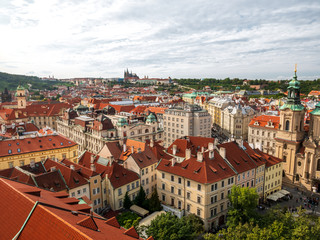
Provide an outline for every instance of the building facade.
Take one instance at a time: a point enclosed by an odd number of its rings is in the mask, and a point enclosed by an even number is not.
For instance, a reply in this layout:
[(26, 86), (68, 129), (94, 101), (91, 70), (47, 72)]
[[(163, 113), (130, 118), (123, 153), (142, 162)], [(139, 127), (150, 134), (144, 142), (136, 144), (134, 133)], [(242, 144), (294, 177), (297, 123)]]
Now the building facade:
[(208, 111), (202, 109), (196, 105), (187, 105), (183, 108), (172, 108), (165, 110), (164, 119), (164, 136), (163, 140), (165, 147), (168, 147), (174, 140), (184, 136), (194, 136), (211, 137), (211, 117)]

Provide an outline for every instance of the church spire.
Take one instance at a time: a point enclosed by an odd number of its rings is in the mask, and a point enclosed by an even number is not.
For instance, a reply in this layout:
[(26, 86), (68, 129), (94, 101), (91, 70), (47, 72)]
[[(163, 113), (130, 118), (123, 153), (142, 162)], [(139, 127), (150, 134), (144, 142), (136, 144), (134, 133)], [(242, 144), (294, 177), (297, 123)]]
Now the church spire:
[(295, 69), (293, 79), (289, 82), (288, 91), (288, 95), (286, 104), (283, 105), (280, 109), (280, 110), (284, 110), (287, 108), (288, 108), (294, 111), (300, 111), (304, 109), (304, 107), (301, 103), (300, 96), (300, 83), (297, 79), (297, 73), (296, 75), (297, 69), (297, 64), (295, 64)]

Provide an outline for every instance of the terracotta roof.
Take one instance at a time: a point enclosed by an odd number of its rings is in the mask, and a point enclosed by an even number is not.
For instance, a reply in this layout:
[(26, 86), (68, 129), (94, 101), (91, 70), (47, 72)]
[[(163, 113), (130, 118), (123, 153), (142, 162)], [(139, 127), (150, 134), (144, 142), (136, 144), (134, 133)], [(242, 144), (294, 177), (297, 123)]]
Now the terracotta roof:
[(245, 151), (251, 158), (255, 163), (258, 166), (264, 165), (266, 163), (264, 158), (260, 155), (256, 153), (256, 151), (251, 148), (247, 142), (243, 142), (244, 149)]
[(134, 152), (138, 152), (138, 149), (140, 149), (140, 151), (144, 151), (145, 149), (146, 144), (147, 143), (136, 140), (130, 139), (127, 139), (125, 143), (126, 145), (126, 151), (122, 151), (120, 156), (119, 157), (120, 160), (125, 161), (132, 153), (132, 146), (134, 151)]
[(260, 149), (255, 149), (255, 150), (257, 153), (258, 154), (266, 161), (266, 167), (269, 167), (279, 163), (283, 162), (283, 160), (273, 156), (265, 153), (259, 150)]
[(113, 218), (108, 219), (105, 223), (111, 226), (118, 228), (120, 228), (120, 225), (117, 220), (116, 217), (111, 217)]
[(236, 174), (226, 162), (222, 158), (219, 154), (218, 151), (214, 150), (214, 158), (209, 160), (209, 151), (203, 153), (203, 161), (199, 162), (196, 157), (191, 157), (191, 158), (180, 163), (176, 163), (172, 167), (172, 161), (168, 160), (161, 160), (158, 165), (156, 169), (166, 172), (181, 176), (194, 181), (205, 184), (209, 183), (213, 183), (230, 177), (236, 175)]
[(132, 227), (125, 231), (124, 234), (130, 236), (134, 238), (139, 239), (139, 236), (137, 232), (133, 226)]
[(165, 107), (149, 107), (145, 109), (145, 111), (146, 113), (151, 112), (155, 113), (156, 114), (164, 114), (166, 109), (169, 109)]
[(171, 154), (173, 153), (173, 145), (176, 145), (177, 147), (177, 151), (176, 155), (181, 157), (185, 157), (185, 153), (186, 149), (191, 149), (191, 153), (194, 155), (196, 155), (199, 150), (200, 152), (203, 146), (205, 151), (207, 148), (208, 150), (208, 144), (210, 143), (214, 143), (214, 138), (198, 137), (189, 136), (179, 139), (177, 139), (168, 147), (167, 152)]
[[(23, 129), (23, 133), (28, 132), (37, 132), (39, 130), (37, 126), (32, 123), (30, 123), (24, 122), (26, 123), (21, 122), (23, 123), (11, 124), (3, 124), (7, 127), (6, 128), (5, 134), (0, 134), (0, 135), (10, 137), (18, 135), (18, 128), (21, 129)], [(3, 123), (2, 125), (0, 127), (2, 127)]]
[(98, 231), (98, 227), (93, 218), (94, 217), (89, 216), (83, 219), (76, 223), (79, 225), (83, 227), (85, 227), (95, 231)]
[(235, 142), (227, 142), (229, 143), (225, 143), (218, 145), (218, 148), (224, 147), (226, 150), (226, 158), (233, 167), (238, 173), (242, 173), (252, 169), (256, 168), (256, 165), (243, 149)]
[(129, 112), (133, 114), (139, 115), (143, 114), (147, 107), (148, 106), (140, 105), (136, 107)]
[(59, 169), (69, 189), (72, 189), (83, 185), (88, 184), (88, 181), (76, 171), (62, 164), (52, 160), (48, 159), (47, 158), (43, 164), (45, 167), (47, 171), (51, 171), (51, 168), (54, 167), (57, 169)]
[(8, 140), (0, 141), (0, 157), (4, 156), (17, 155), (33, 152), (46, 151), (52, 149), (56, 149), (69, 147), (77, 145), (76, 143), (60, 135), (50, 135), (48, 136), (38, 137), (34, 137), (20, 139)]
[(124, 112), (129, 112), (136, 107), (133, 105), (111, 105), (110, 103), (110, 106), (114, 108), (117, 113)]
[(83, 166), (70, 161), (66, 159), (64, 159), (60, 162), (64, 164), (70, 168), (71, 165), (73, 165), (75, 169), (79, 174), (87, 179), (88, 179), (94, 176), (98, 175), (98, 173), (94, 171), (91, 170), (91, 168), (88, 168)]
[(154, 154), (152, 150), (149, 146), (146, 146), (145, 150), (144, 151), (139, 153), (137, 152), (136, 152), (130, 155), (136, 163), (141, 169), (149, 166), (154, 164), (158, 162), (158, 160), (156, 156)]
[[(280, 120), (280, 116), (272, 116), (266, 115), (262, 115), (260, 116), (259, 116), (252, 118), (249, 124), (250, 127), (265, 127), (269, 129), (278, 129), (279, 127)], [(274, 128), (271, 128), (267, 127), (269, 121), (270, 122), (273, 124)], [(259, 125), (255, 125), (255, 124), (257, 121)]]

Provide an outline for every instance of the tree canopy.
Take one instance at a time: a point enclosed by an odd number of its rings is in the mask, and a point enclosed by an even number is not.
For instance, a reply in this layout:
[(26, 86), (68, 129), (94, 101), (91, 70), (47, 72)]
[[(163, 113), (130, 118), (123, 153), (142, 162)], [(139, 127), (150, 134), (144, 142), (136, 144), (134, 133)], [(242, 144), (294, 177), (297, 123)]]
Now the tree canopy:
[(154, 239), (159, 240), (188, 240), (194, 239), (198, 236), (203, 232), (203, 223), (201, 219), (193, 214), (190, 214), (179, 219), (174, 215), (170, 213), (166, 213), (156, 217), (146, 229), (147, 236), (153, 236)]

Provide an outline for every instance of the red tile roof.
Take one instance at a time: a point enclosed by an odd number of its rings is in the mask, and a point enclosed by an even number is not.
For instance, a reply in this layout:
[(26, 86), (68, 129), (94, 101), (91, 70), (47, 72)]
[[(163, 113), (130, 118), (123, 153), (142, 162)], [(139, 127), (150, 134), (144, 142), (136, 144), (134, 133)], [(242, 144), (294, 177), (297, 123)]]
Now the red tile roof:
[(209, 160), (209, 152), (204, 152), (203, 161), (199, 162), (196, 157), (191, 157), (191, 158), (180, 163), (176, 163), (172, 167), (172, 161), (168, 160), (161, 160), (156, 168), (159, 170), (181, 176), (195, 181), (201, 183), (205, 184), (209, 183), (213, 183), (230, 177), (236, 175), (236, 174), (226, 162), (222, 158), (219, 154), (218, 151), (214, 150), (214, 158)]
[(132, 227), (125, 231), (124, 234), (130, 236), (134, 238), (139, 239), (139, 236), (137, 232), (133, 226)]
[(61, 162), (70, 168), (71, 165), (73, 165), (76, 171), (82, 176), (87, 179), (88, 179), (94, 176), (98, 175), (98, 173), (94, 171), (89, 168), (83, 166), (70, 161), (66, 159), (63, 159)]
[(146, 146), (144, 151), (140, 152), (136, 152), (132, 154), (131, 155), (131, 156), (136, 163), (141, 169), (149, 166), (154, 164), (158, 162), (158, 160), (156, 156), (154, 154), (152, 150), (149, 146)]
[[(255, 117), (250, 121), (249, 126), (252, 127), (259, 127), (257, 128), (266, 127), (268, 123), (268, 122), (272, 122), (272, 123), (274, 127), (269, 129), (278, 129), (279, 127), (280, 120), (280, 116), (272, 116), (266, 115), (263, 115)], [(255, 124), (257, 121), (259, 125), (255, 125)]]
[(89, 216), (83, 219), (76, 223), (79, 225), (83, 227), (85, 227), (95, 231), (98, 231), (98, 227), (93, 218), (94, 217)]
[(48, 159), (47, 158), (43, 164), (45, 167), (47, 171), (52, 171), (51, 168), (54, 167), (57, 169), (59, 169), (69, 189), (77, 188), (78, 187), (83, 185), (88, 184), (88, 181), (76, 171), (62, 164), (52, 160)]
[(117, 220), (116, 217), (111, 217), (113, 218), (108, 219), (105, 223), (111, 226), (118, 228), (120, 228), (120, 225)]
[(6, 156), (23, 154), (33, 152), (45, 151), (53, 149), (57, 149), (69, 147), (77, 145), (76, 143), (60, 135), (50, 135), (48, 136), (38, 137), (34, 137), (20, 139), (8, 140), (0, 141), (0, 157)]
[(124, 112), (129, 112), (136, 107), (133, 105), (111, 105), (110, 103), (110, 106), (114, 108), (117, 113)]

